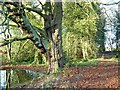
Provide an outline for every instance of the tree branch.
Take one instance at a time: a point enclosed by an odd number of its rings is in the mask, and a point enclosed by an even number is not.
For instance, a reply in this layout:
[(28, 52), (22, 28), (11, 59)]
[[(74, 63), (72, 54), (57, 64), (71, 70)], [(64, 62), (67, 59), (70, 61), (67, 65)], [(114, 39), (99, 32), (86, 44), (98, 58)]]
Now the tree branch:
[(106, 5), (112, 5), (119, 4), (120, 2), (119, 0), (118, 2), (107, 4), (101, 3), (99, 4)]
[(45, 14), (42, 13), (42, 11), (36, 8), (36, 9), (31, 8), (27, 7), (22, 7), (25, 9), (29, 11), (32, 11), (38, 14), (44, 18), (46, 18)]
[(0, 14), (3, 14), (2, 10), (0, 10)]
[[(26, 7), (22, 5), (22, 8), (28, 10), (28, 11), (32, 11), (38, 14), (44, 18), (46, 18), (45, 14), (44, 14), (41, 12), (43, 11), (38, 8), (33, 8), (35, 9), (27, 7)], [(5, 2), (5, 4), (9, 4), (14, 6), (17, 7), (19, 7), (17, 6), (19, 5), (14, 2)], [(0, 3), (3, 3), (1, 0)], [(0, 11), (0, 13), (1, 13), (1, 12)]]
[[(9, 24), (9, 26), (15, 27), (19, 27), (16, 25)], [(7, 26), (7, 23), (3, 23), (5, 24), (0, 24), (0, 26)]]
[(78, 3), (76, 3), (80, 8), (85, 15), (89, 16), (82, 8), (82, 6)]
[(34, 37), (32, 36), (30, 37), (19, 38), (15, 38), (9, 41), (2, 44), (0, 44), (0, 47), (5, 46), (12, 43), (12, 42), (16, 41), (20, 41), (28, 39), (32, 40), (31, 39)]

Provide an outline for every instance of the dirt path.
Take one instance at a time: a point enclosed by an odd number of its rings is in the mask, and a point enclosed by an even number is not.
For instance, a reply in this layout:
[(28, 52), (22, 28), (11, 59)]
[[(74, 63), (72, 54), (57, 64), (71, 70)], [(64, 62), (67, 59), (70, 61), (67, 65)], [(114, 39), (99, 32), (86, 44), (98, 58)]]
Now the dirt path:
[(53, 76), (53, 75), (48, 76), (39, 80), (28, 85), (23, 86), (23, 88), (42, 88), (40, 87), (46, 88), (44, 87), (49, 88), (116, 88), (120, 87), (119, 81), (120, 77), (118, 69), (120, 69), (120, 65), (119, 67), (118, 64), (113, 62), (99, 62), (98, 66), (96, 67), (71, 67), (69, 68), (65, 67), (63, 71), (64, 72), (61, 72)]

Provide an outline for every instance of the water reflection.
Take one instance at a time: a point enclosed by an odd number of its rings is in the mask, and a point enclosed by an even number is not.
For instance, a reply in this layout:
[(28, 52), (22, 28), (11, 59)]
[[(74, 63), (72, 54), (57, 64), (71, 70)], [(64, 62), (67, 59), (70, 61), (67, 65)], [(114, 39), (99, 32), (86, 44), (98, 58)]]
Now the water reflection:
[(0, 82), (0, 86), (1, 84), (0, 89), (5, 88), (15, 87), (20, 85), (21, 84), (26, 83), (24, 82), (29, 82), (33, 80), (35, 80), (43, 76), (43, 74), (41, 73), (28, 70), (20, 70), (16, 69), (18, 70), (1, 70), (0, 73), (0, 79), (1, 77)]

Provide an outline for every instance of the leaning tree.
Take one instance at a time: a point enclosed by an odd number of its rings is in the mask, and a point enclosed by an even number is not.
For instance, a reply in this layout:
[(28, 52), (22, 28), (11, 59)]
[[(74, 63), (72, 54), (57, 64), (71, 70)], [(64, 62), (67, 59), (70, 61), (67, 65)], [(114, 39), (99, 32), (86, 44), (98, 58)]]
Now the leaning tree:
[[(23, 40), (30, 39), (37, 48), (41, 54), (45, 54), (46, 57), (49, 62), (49, 66), (48, 73), (52, 73), (56, 71), (58, 67), (62, 67), (62, 62), (61, 64), (62, 58), (62, 2), (51, 2), (51, 0), (48, 0), (44, 3), (43, 3), (38, 0), (37, 1), (37, 5), (33, 7), (33, 4), (29, 4), (29, 7), (25, 5), (25, 1), (23, 5), (23, 2), (12, 2), (14, 1), (6, 2), (0, 1), (1, 5), (1, 9), (0, 12), (3, 17), (4, 15), (4, 21), (2, 22), (2, 26), (5, 26), (5, 29), (0, 32), (0, 34), (5, 33), (8, 31), (9, 31), (8, 38), (10, 38), (10, 31), (9, 26), (12, 26), (17, 25), (17, 28), (21, 29), (27, 36), (22, 38), (15, 38), (7, 40), (3, 43), (0, 46), (1, 47), (7, 45), (11, 45), (12, 42), (17, 41)], [(41, 28), (35, 25), (31, 24), (31, 23), (27, 15), (28, 12), (32, 12), (32, 14), (40, 16), (43, 20), (43, 22), (44, 28)], [(14, 25), (11, 25), (11, 21), (13, 23), (14, 21)], [(48, 43), (45, 43), (46, 42)], [(58, 63), (59, 62), (61, 63)]]

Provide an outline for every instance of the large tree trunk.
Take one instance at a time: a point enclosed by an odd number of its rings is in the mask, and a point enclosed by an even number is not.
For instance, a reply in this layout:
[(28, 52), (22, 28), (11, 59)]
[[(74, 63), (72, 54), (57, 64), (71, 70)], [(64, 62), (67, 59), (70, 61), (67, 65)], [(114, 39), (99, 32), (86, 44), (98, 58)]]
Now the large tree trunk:
[[(46, 14), (48, 13), (47, 18), (45, 20), (44, 24), (46, 28), (46, 32), (48, 36), (50, 44), (50, 50), (47, 50), (47, 54), (49, 61), (49, 66), (48, 73), (50, 73), (57, 72), (55, 71), (59, 68), (57, 67), (62, 67), (62, 62), (61, 64), (62, 60), (62, 2), (54, 2), (54, 5), (53, 2), (51, 6), (51, 2), (47, 2), (46, 4), (47, 8), (49, 5), (50, 11), (49, 9), (49, 14), (47, 11)], [(51, 27), (53, 28), (48, 28)], [(58, 63), (59, 62), (61, 63)]]

